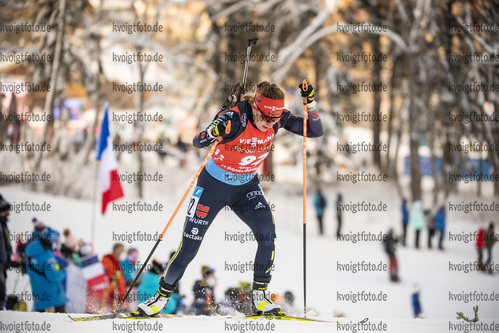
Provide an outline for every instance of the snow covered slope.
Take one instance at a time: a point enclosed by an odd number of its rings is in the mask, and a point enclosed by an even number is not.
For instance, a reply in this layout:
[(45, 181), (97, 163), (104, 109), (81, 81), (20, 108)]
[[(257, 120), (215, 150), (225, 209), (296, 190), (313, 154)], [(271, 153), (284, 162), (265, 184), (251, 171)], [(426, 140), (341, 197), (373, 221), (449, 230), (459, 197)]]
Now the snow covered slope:
[[(345, 213), (343, 231), (351, 241), (338, 241), (334, 236), (336, 223), (331, 202), (338, 189), (327, 189), (329, 204), (326, 215), (325, 236), (319, 236), (313, 210), (312, 195), (309, 195), (307, 234), (307, 306), (314, 309), (318, 317), (329, 319), (342, 315), (346, 317), (333, 319), (346, 324), (368, 317), (371, 324), (387, 323), (387, 332), (441, 332), (453, 330), (464, 331), (464, 326), (449, 326), (464, 322), (456, 320), (456, 312), (461, 311), (469, 317), (473, 316), (472, 306), (479, 305), (479, 317), (485, 323), (499, 322), (499, 300), (466, 301), (467, 294), (476, 292), (499, 297), (498, 273), (491, 275), (473, 271), (467, 273), (461, 270), (476, 259), (475, 242), (448, 241), (448, 232), (459, 234), (472, 232), (489, 221), (489, 217), (475, 216), (450, 212), (448, 216), (449, 226), (443, 251), (426, 248), (426, 230), (422, 235), (422, 249), (414, 250), (414, 233), (410, 230), (407, 248), (397, 246), (401, 282), (396, 284), (389, 282), (387, 271), (361, 271), (368, 263), (371, 268), (386, 264), (387, 260), (380, 241), (353, 241), (353, 237), (361, 232), (375, 236), (392, 226), (398, 231), (400, 217), (396, 191), (388, 184), (363, 183), (361, 187), (352, 184), (341, 188), (345, 201), (382, 201), (388, 204), (386, 213), (372, 212)], [(256, 247), (255, 242), (247, 241), (244, 234), (250, 230), (229, 211), (222, 211), (208, 231), (197, 257), (188, 268), (181, 282), (181, 293), (186, 294), (188, 304), (192, 301), (191, 288), (200, 275), (201, 265), (205, 264), (215, 268), (218, 281), (216, 296), (220, 301), (226, 288), (238, 286), (239, 281), (251, 281), (253, 273), (245, 268), (253, 259)], [(302, 307), (303, 300), (301, 194), (298, 188), (292, 185), (279, 184), (266, 192), (267, 201), (274, 205), (277, 234), (275, 269), (270, 287), (271, 291), (283, 295), (286, 290), (294, 291), (297, 306)], [(164, 211), (145, 213), (110, 212), (104, 217), (96, 215), (96, 230), (95, 247), (100, 256), (110, 252), (113, 243), (119, 241), (139, 249), (140, 260), (144, 260), (154, 244), (150, 241), (131, 241), (133, 233), (141, 232), (153, 235), (161, 231), (190, 180), (185, 177), (178, 180), (177, 190), (149, 194), (143, 201), (164, 203)], [(28, 200), (40, 203), (47, 202), (52, 205), (51, 212), (40, 212), (35, 215), (47, 224), (59, 230), (68, 227), (80, 238), (88, 241), (91, 237), (92, 206), (90, 202), (30, 192), (17, 187), (4, 187), (1, 194), (12, 203)], [(73, 323), (64, 315), (52, 314), (0, 312), (0, 331), (11, 331), (12, 326), (4, 325), (28, 321), (53, 324), (51, 332), (121, 331), (123, 326), (114, 326), (119, 320), (95, 323)], [(221, 318), (157, 319), (164, 325), (163, 330), (189, 332), (212, 332), (231, 331), (237, 320)], [(275, 332), (300, 332), (363, 331), (360, 327), (320, 323), (276, 322)], [(165, 262), (179, 243), (186, 208), (183, 207), (153, 257)], [(32, 229), (32, 212), (13, 213), (10, 217), (9, 227), (13, 236)], [(416, 284), (420, 291), (420, 299), (425, 319), (412, 319), (411, 296)], [(7, 291), (12, 292), (16, 275), (15, 271), (9, 271)], [(353, 300), (361, 294), (381, 297), (381, 300)], [(20, 294), (25, 286), (24, 279), (16, 286), (16, 292)], [(495, 246), (492, 257), (499, 258), (499, 246)], [(247, 328), (239, 327), (238, 332), (251, 331)], [(459, 203), (465, 198), (450, 198)], [(355, 266), (359, 271), (353, 273)]]

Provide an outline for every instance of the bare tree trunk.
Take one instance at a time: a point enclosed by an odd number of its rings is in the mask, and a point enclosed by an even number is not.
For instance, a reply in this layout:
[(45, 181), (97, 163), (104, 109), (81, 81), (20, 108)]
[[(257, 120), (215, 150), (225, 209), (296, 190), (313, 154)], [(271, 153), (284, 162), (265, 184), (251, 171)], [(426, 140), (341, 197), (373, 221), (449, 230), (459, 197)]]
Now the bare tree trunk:
[[(11, 116), (14, 120), (13, 116), (14, 117), (16, 113), (13, 113), (13, 112), (12, 108), (9, 108), (5, 117), (7, 117), (7, 121), (1, 120), (0, 123), (0, 139), (2, 139), (6, 137), (7, 130), (9, 126), (9, 125), (15, 123), (12, 121), (8, 120)], [(3, 118), (2, 102), (2, 98), (0, 98), (0, 114)], [(13, 102), (14, 104), (16, 99), (14, 93), (12, 96), (11, 105)], [(13, 111), (16, 112), (16, 110)]]
[[(138, 114), (144, 112), (145, 93), (142, 88), (137, 94), (136, 105), (136, 110)], [(142, 140), (143, 138), (144, 124), (139, 121), (134, 122), (135, 133), (138, 133), (137, 138), (137, 143), (143, 144)], [(137, 67), (139, 75), (139, 81), (142, 86), (144, 82), (145, 73), (147, 69), (147, 63), (144, 64), (140, 62), (137, 62)], [(142, 150), (138, 149), (136, 152), (138, 160), (138, 172), (143, 173), (144, 169)], [(143, 199), (143, 183), (139, 178), (136, 182), (137, 189), (139, 198)], [(131, 4), (136, 20), (141, 20), (147, 22), (147, 18), (146, 14), (143, 14), (143, 17), (139, 17), (134, 5), (135, 1), (134, 0)], [(135, 46), (135, 50), (142, 53), (144, 44), (138, 42)], [(141, 35), (142, 38), (146, 38), (145, 35)]]
[(453, 189), (453, 185), (449, 178), (449, 174), (452, 170), (452, 157), (450, 152), (447, 148), (447, 143), (450, 142), (450, 126), (447, 120), (444, 124), (444, 137), (445, 139), (442, 145), (443, 156), (442, 160), (443, 172), (444, 196), (447, 199)]
[(413, 100), (417, 97), (411, 95), (411, 102), (409, 110), (409, 129), (410, 163), (410, 167), (411, 189), (412, 201), (421, 200), (422, 196), (421, 189), (421, 181), (422, 177), (421, 172), (419, 150), (419, 138), (417, 128), (417, 109), (416, 102)]
[[(91, 129), (88, 131), (87, 144), (83, 165), (87, 165), (91, 153), (95, 148), (97, 139), (95, 133), (97, 128), (99, 124), (99, 116), (102, 109), (104, 105), (104, 95), (102, 87), (102, 83), (104, 80), (104, 74), (100, 58), (101, 54), (100, 40), (101, 39), (97, 38), (92, 40), (95, 44), (95, 48), (96, 52), (91, 52), (95, 59), (93, 59), (98, 65), (98, 73), (96, 74), (95, 91), (90, 92), (95, 111), (95, 115), (93, 123)], [(103, 19), (103, 1), (105, 0), (100, 0), (98, 12), (98, 23), (97, 30), (101, 30)]]
[(435, 154), (435, 141), (437, 140), (436, 135), (436, 128), (434, 122), (437, 117), (436, 110), (430, 107), (427, 117), (427, 121), (428, 141), (428, 145), (430, 152), (430, 161), (432, 177), (434, 182), (433, 193), (433, 204), (435, 207), (438, 203), (438, 196), (441, 189), (440, 180), (436, 166), (436, 160), (437, 158)]
[[(48, 137), (53, 135), (54, 116), (53, 111), (53, 107), (55, 95), (57, 79), (58, 77), (61, 60), (62, 48), (65, 23), (65, 16), (66, 0), (59, 0), (59, 16), (57, 33), (56, 38), (56, 42), (50, 80), (50, 90), (48, 90), (44, 106), (44, 112), (46, 115), (50, 115), (50, 119), (46, 122), (43, 135), (44, 144), (50, 141)], [(35, 170), (39, 170), (44, 153), (40, 152), (37, 160), (34, 166)]]
[(389, 179), (393, 177), (392, 159), (390, 158), (391, 148), (391, 143), (393, 132), (393, 121), (395, 109), (393, 103), (394, 105), (394, 96), (395, 96), (394, 92), (395, 86), (394, 88), (395, 64), (395, 60), (394, 62), (392, 71), (392, 75), (390, 81), (390, 88), (389, 86), (390, 92), (390, 106), (388, 120), (388, 132), (387, 145), (387, 149), (384, 168), (383, 167), (383, 172), (388, 175)]
[(402, 81), (401, 87), (403, 103), (399, 112), (399, 125), (397, 131), (395, 151), (393, 172), (396, 183), (396, 187), (400, 197), (405, 197), (400, 182), (398, 168), (398, 161), (400, 148), (401, 144), (400, 144), (402, 136), (403, 129), (403, 125), (406, 121), (406, 117), (408, 108), (409, 98), (409, 83), (407, 78)]
[[(379, 119), (380, 111), (381, 96), (381, 92), (376, 89), (374, 92), (373, 101), (373, 116), (375, 119)], [(381, 121), (372, 121), (373, 139), (373, 145), (378, 148), (380, 144)], [(378, 87), (381, 83), (380, 77), (381, 67), (381, 62), (377, 61), (373, 63), (373, 82), (374, 86)], [(380, 170), (382, 170), (381, 159), (381, 151), (377, 149), (373, 149), (373, 164)], [(374, 38), (373, 49), (373, 53), (376, 55), (380, 54), (380, 36), (375, 34)]]
[[(142, 90), (137, 93), (137, 112), (141, 114), (144, 110), (144, 106), (145, 92)], [(138, 158), (138, 173), (139, 171), (142, 175), (144, 171), (144, 166), (142, 150), (138, 149), (136, 153)], [(134, 125), (137, 129), (138, 134), (138, 143), (142, 143), (143, 136), (143, 132), (144, 124), (138, 124), (136, 121)], [(138, 63), (139, 70), (140, 76), (139, 80), (142, 85), (144, 82), (144, 76), (146, 69), (146, 65), (142, 65), (141, 63)], [(139, 178), (136, 182), (139, 198), (143, 199), (143, 183)]]
[[(492, 128), (495, 124), (491, 122), (482, 122), (484, 129), (484, 142), (490, 146), (494, 144), (497, 144), (498, 130)], [(488, 152), (488, 156), (492, 166), (493, 171), (497, 175), (499, 172), (499, 154), (495, 151)], [(499, 181), (493, 181), (494, 191), (495, 196), (499, 197)], [(497, 114), (499, 111), (497, 107), (495, 107), (495, 113)]]
[[(482, 195), (482, 177), (479, 178), (477, 182), (477, 197), (481, 197)], [(481, 153), (480, 152), (479, 163), (479, 169), (478, 173), (479, 175), (483, 175), (483, 158)]]

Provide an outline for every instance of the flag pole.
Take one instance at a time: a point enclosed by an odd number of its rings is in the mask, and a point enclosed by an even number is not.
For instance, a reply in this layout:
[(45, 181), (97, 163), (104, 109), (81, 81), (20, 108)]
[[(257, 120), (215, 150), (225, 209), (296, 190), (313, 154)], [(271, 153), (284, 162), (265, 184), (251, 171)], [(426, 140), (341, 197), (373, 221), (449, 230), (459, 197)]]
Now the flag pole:
[(95, 249), (95, 230), (96, 210), (96, 199), (97, 185), (97, 181), (99, 169), (99, 162), (96, 161), (95, 165), (94, 178), (93, 191), (92, 202), (92, 206), (91, 227), (91, 242)]

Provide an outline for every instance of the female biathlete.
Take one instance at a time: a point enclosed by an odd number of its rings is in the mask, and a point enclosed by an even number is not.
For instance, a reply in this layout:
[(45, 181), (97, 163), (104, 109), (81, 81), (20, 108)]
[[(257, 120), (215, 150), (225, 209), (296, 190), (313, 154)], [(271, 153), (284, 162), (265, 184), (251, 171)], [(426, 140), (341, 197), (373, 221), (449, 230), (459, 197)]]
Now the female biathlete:
[[(298, 135), (303, 135), (303, 118), (294, 116), (285, 108), (284, 93), (276, 84), (263, 81), (258, 84), (256, 94), (250, 96), (246, 95), (235, 107), (222, 114), (192, 140), (195, 148), (202, 148), (212, 144), (216, 140), (222, 139), (200, 175), (190, 201), (183, 232), (183, 238), (178, 249), (169, 262), (164, 275), (160, 278), (158, 292), (149, 299), (138, 305), (137, 315), (152, 316), (162, 311), (189, 263), (193, 260), (209, 227), (219, 211), (228, 205), (240, 219), (250, 227), (258, 243), (254, 266), (254, 272), (252, 297), (253, 309), (256, 314), (282, 314), (280, 307), (270, 301), (266, 291), (271, 278), (271, 270), (273, 265), (275, 245), (275, 226), (272, 214), (259, 183), (257, 170), (271, 150), (273, 139), (280, 127)], [(320, 137), (323, 133), (322, 124), (318, 114), (312, 85), (308, 84), (307, 91), (300, 84), (301, 96), (307, 98), (308, 119), (307, 126), (307, 137)]]

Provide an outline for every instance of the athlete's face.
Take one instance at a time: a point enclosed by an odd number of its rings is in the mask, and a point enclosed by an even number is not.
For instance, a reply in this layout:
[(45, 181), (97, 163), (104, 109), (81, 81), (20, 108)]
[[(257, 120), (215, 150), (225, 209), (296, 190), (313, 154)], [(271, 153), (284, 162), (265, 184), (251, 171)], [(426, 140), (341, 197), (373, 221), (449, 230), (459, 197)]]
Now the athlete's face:
[(275, 123), (279, 121), (280, 118), (270, 118), (262, 114), (259, 110), (254, 107), (256, 106), (252, 106), (253, 115), (253, 119), (256, 126), (260, 131), (265, 132), (274, 126)]

